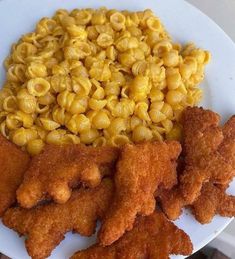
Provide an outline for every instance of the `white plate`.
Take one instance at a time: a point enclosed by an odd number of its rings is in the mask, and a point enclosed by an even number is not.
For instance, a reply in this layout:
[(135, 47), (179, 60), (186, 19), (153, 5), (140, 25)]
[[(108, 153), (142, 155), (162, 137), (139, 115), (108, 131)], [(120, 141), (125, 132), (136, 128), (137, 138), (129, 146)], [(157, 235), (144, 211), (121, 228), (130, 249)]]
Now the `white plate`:
[[(36, 21), (45, 16), (52, 16), (55, 10), (62, 8), (71, 9), (81, 7), (91, 7), (96, 8), (101, 6), (105, 6), (109, 8), (136, 10), (142, 10), (146, 8), (151, 8), (161, 19), (170, 33), (176, 41), (184, 43), (185, 42), (192, 41), (202, 48), (210, 50), (212, 54), (212, 62), (207, 66), (205, 80), (202, 85), (204, 89), (205, 96), (202, 105), (205, 107), (211, 108), (221, 114), (224, 120), (235, 112), (235, 45), (231, 40), (217, 25), (201, 12), (185, 2), (180, 0), (175, 1), (169, 0), (145, 0), (141, 1), (129, 0), (91, 0), (87, 1), (49, 0), (0, 0), (0, 64), (8, 54), (10, 45), (18, 39), (23, 34), (33, 30)], [(191, 237), (195, 251), (204, 246), (219, 234), (231, 221), (231, 219), (216, 216), (210, 224), (206, 225), (201, 225), (195, 221), (189, 212), (185, 212), (176, 223), (181, 228), (185, 230)], [(24, 259), (29, 258), (24, 247), (24, 239), (17, 236), (17, 234), (3, 226), (0, 221), (0, 251), (12, 258), (17, 259)], [(81, 238), (79, 235), (73, 235), (69, 233), (66, 238), (53, 252), (50, 258), (59, 259), (69, 258), (76, 250), (86, 247), (96, 239)], [(4, 80), (5, 74), (2, 64), (0, 70), (0, 85)], [(235, 180), (229, 192), (235, 194)], [(183, 258), (179, 257), (172, 256), (172, 258)]]

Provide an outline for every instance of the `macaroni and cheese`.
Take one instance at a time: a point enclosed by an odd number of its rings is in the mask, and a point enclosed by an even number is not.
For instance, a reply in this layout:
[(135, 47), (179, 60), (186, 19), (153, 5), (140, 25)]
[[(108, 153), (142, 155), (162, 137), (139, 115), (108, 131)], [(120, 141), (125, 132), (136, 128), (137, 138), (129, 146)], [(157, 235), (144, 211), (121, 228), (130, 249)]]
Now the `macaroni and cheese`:
[(180, 121), (180, 115), (185, 106), (193, 106), (201, 100), (202, 92), (198, 85), (204, 79), (204, 69), (210, 58), (210, 53), (199, 48), (193, 44), (181, 45), (172, 41), (158, 17), (150, 10), (135, 12), (111, 10), (101, 8), (97, 10), (91, 9), (76, 9), (71, 12), (64, 10), (58, 10), (52, 18), (44, 18), (39, 21), (34, 32), (22, 36), (18, 43), (12, 46), (11, 54), (5, 59), (5, 66), (7, 73), (7, 79), (0, 93), (0, 132), (9, 139), (26, 150), (33, 155), (38, 154), (46, 143), (60, 144), (73, 143), (93, 144), (94, 146), (107, 145), (119, 146), (129, 142), (139, 142), (145, 140), (179, 139), (181, 130)]

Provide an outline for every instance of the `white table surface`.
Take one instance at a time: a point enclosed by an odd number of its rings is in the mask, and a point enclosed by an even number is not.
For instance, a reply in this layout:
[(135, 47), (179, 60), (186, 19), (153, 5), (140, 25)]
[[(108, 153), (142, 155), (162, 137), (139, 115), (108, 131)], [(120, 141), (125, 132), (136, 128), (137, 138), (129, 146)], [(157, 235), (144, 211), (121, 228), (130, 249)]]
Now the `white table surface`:
[(187, 1), (195, 6), (216, 22), (233, 40), (235, 43), (235, 0), (187, 0)]

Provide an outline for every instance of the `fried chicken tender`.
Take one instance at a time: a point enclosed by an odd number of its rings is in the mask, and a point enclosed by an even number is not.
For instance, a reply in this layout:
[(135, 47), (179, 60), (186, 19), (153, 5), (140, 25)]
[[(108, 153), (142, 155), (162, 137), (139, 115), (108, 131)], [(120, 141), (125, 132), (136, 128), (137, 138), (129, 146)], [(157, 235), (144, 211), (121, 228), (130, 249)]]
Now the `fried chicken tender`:
[(12, 208), (7, 210), (3, 218), (3, 223), (8, 227), (16, 231), (21, 235), (27, 235), (26, 244), (26, 248), (30, 256), (34, 259), (43, 259), (49, 256), (54, 248), (64, 239), (64, 235), (71, 230), (85, 236), (91, 236), (95, 231), (97, 219), (101, 218), (109, 205), (113, 191), (113, 186), (112, 181), (108, 179), (104, 179), (98, 187), (90, 189), (86, 189), (82, 188), (78, 190), (74, 190), (69, 200), (64, 204), (51, 203), (39, 206), (31, 209), (18, 208)]
[(202, 189), (201, 194), (193, 204), (192, 206), (192, 210), (195, 217), (201, 224), (205, 224), (211, 222), (212, 218), (217, 214), (218, 214), (225, 217), (231, 217), (235, 216), (235, 196), (230, 195), (226, 194), (226, 190), (218, 187), (212, 183), (209, 182), (204, 184)]
[(119, 151), (116, 147), (87, 147), (83, 145), (66, 145), (60, 146), (48, 145), (41, 154), (38, 155), (33, 158), (29, 168), (24, 175), (24, 179), (17, 192), (17, 199), (20, 205), (25, 208), (31, 208), (41, 201), (47, 199), (52, 199), (58, 203), (64, 203), (71, 197), (71, 188), (77, 187), (81, 183), (89, 187), (94, 187), (100, 184), (102, 177), (110, 173), (118, 157)]
[(188, 255), (192, 253), (192, 244), (188, 235), (184, 231), (177, 228), (174, 224), (167, 220), (163, 213), (156, 211), (154, 213), (146, 217), (138, 217), (132, 230), (128, 232), (116, 242), (107, 247), (103, 247), (96, 244), (87, 249), (77, 252), (70, 259), (117, 259), (127, 259), (145, 258), (168, 259), (170, 254), (177, 254)]
[(120, 158), (117, 164), (117, 170), (115, 176), (115, 193), (114, 198), (101, 227), (99, 234), (99, 240), (101, 245), (105, 246), (111, 244), (122, 236), (125, 232), (132, 229), (137, 214), (142, 215), (149, 215), (155, 210), (155, 202), (154, 193), (157, 189), (159, 185), (163, 185), (167, 189), (168, 189), (175, 185), (177, 180), (176, 167), (176, 161), (181, 151), (181, 147), (179, 143), (175, 141), (170, 141), (168, 142), (148, 142), (136, 145), (128, 144), (121, 148)]
[(27, 168), (29, 163), (30, 159), (29, 155), (24, 152), (14, 144), (10, 142), (4, 137), (0, 134), (0, 217), (2, 216), (6, 209), (13, 205), (16, 200), (16, 195), (15, 193), (23, 178), (23, 175)]
[(187, 205), (188, 205), (184, 198), (183, 197), (181, 192), (178, 186), (176, 186), (169, 190), (162, 189), (156, 196), (156, 198), (160, 201), (161, 207), (166, 216), (171, 220), (175, 220), (178, 219), (182, 212), (183, 207)]
[(187, 108), (184, 114), (183, 126), (184, 130), (184, 144), (186, 168), (180, 179), (181, 185), (181, 190), (185, 200), (190, 203), (196, 200), (200, 193), (203, 183), (210, 181), (216, 184), (227, 184), (231, 181), (235, 174), (235, 117), (233, 117), (227, 122), (223, 128), (218, 127), (219, 119), (219, 115), (211, 111), (195, 107), (193, 108)]
[(205, 183), (210, 182), (211, 184), (224, 185), (228, 185), (235, 175), (235, 116), (232, 116), (225, 124), (222, 128), (218, 126), (219, 120), (219, 115), (211, 111), (195, 107), (186, 109), (183, 116), (184, 140), (183, 151), (185, 155), (185, 170), (180, 174), (178, 186), (169, 191), (165, 190), (159, 195), (162, 207), (169, 219), (174, 220), (180, 216), (181, 210), (184, 206), (191, 205), (197, 200)]

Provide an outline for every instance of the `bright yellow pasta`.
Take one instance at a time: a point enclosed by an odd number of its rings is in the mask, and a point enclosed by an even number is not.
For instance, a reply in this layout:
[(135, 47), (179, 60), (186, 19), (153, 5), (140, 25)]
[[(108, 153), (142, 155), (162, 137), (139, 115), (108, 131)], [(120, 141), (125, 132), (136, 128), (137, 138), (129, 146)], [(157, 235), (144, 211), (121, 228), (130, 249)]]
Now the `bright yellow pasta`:
[(40, 153), (44, 146), (44, 143), (42, 139), (35, 139), (28, 141), (27, 146), (27, 151), (32, 155), (36, 155)]
[(151, 140), (153, 138), (153, 134), (151, 130), (152, 129), (147, 128), (147, 127), (142, 125), (138, 125), (138, 126), (134, 128), (132, 136), (134, 142), (138, 142)]
[(150, 10), (135, 12), (111, 10), (101, 8), (96, 10), (92, 9), (58, 10), (52, 18), (42, 18), (36, 26), (35, 31), (22, 36), (18, 43), (14, 44), (10, 54), (5, 60), (6, 80), (0, 93), (0, 132), (12, 141), (26, 150), (32, 155), (38, 154), (46, 143), (55, 144), (82, 143), (97, 146), (111, 145), (120, 146), (126, 143), (149, 140), (180, 139), (181, 135), (180, 116), (185, 107), (197, 105), (202, 96), (202, 91), (198, 86), (204, 78), (205, 65), (210, 61), (210, 53), (197, 47), (192, 43), (182, 46), (172, 40), (158, 17)]
[(69, 121), (65, 124), (68, 129), (73, 133), (76, 134), (88, 131), (89, 129), (90, 131), (91, 125), (90, 121), (85, 115), (81, 114), (75, 114), (77, 115), (73, 115)]
[(30, 79), (27, 84), (27, 88), (30, 94), (37, 97), (43, 96), (47, 94), (47, 93), (50, 89), (50, 85), (48, 81), (43, 78), (33, 78), (35, 79)]
[(65, 108), (66, 111), (71, 113), (72, 114), (76, 114), (85, 112), (87, 108), (87, 97), (80, 97), (80, 96), (70, 92), (66, 90), (67, 91), (64, 91), (57, 96), (57, 101), (60, 107)]
[(27, 89), (25, 88), (23, 88), (19, 90), (16, 97), (17, 97), (18, 108), (22, 111), (29, 114), (33, 114), (35, 112), (37, 103), (35, 96), (31, 95)]

